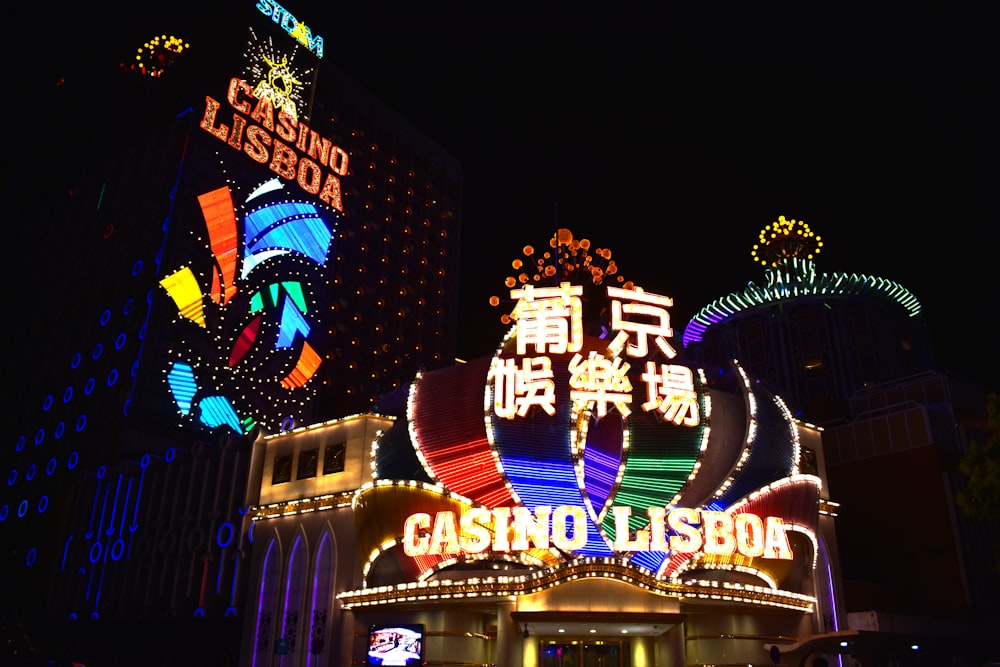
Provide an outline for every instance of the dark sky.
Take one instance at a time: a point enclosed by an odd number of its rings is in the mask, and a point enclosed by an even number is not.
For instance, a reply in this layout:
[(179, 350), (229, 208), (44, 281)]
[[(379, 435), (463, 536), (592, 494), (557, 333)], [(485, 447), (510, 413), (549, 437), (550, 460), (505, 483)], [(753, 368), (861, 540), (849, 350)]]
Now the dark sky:
[[(759, 230), (782, 215), (804, 221), (825, 241), (816, 262), (819, 271), (875, 274), (900, 282), (921, 300), (944, 367), (995, 390), (1000, 389), (993, 347), (997, 305), (998, 175), (996, 40), (990, 37), (987, 15), (928, 8), (851, 12), (846, 7), (797, 4), (763, 9), (759, 3), (694, 8), (702, 3), (658, 3), (655, 11), (635, 5), (560, 4), (542, 8), (516, 4), (446, 3), (323, 3), (287, 2), (286, 7), (325, 39), (326, 56), (460, 159), (464, 172), (461, 356), (488, 355), (503, 329), (487, 298), (503, 291), (502, 281), (523, 245), (543, 246), (558, 226), (611, 249), (623, 275), (650, 291), (674, 297), (673, 324), (678, 336), (689, 318), (705, 304), (764, 276), (749, 254)], [(90, 6), (53, 18), (50, 58), (71, 47), (79, 53), (133, 49), (150, 35), (203, 19), (195, 2), (168, 5), (180, 18), (109, 11), (85, 30), (83, 21), (101, 13)], [(217, 7), (245, 5), (228, 0)]]

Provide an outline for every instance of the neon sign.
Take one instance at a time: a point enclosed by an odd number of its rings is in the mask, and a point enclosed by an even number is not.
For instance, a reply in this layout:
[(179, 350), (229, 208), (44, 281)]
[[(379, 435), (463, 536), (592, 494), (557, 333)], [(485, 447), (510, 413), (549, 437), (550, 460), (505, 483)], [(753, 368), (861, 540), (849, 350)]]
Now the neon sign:
[[(265, 164), (280, 177), (297, 183), (302, 190), (317, 197), (338, 211), (343, 212), (342, 197), (339, 177), (348, 173), (348, 155), (346, 151), (320, 135), (281, 108), (275, 115), (275, 108), (270, 98), (255, 99), (250, 84), (238, 78), (232, 78), (226, 98), (234, 110), (231, 123), (227, 125), (217, 121), (221, 103), (206, 95), (206, 107), (200, 127), (237, 150), (241, 150), (258, 163)], [(328, 167), (334, 173), (325, 173), (324, 167)]]
[[(734, 362), (734, 384), (720, 387), (715, 397), (702, 370), (688, 365), (672, 339), (671, 312), (674, 299), (633, 286), (617, 287), (571, 279), (578, 257), (569, 265), (539, 267), (532, 283), (529, 271), (505, 281), (514, 303), (506, 322), (513, 324), (491, 357), (418, 375), (409, 389), (406, 418), (410, 443), (389, 443), (388, 447), (411, 445), (432, 484), (393, 479), (392, 456), (373, 451), (376, 483), (355, 508), (381, 527), (379, 534), (364, 536), (371, 567), (390, 550), (406, 575), (416, 580), (458, 561), (496, 558), (548, 567), (580, 558), (615, 557), (667, 580), (690, 570), (751, 566), (772, 583), (787, 576), (787, 562), (810, 556), (798, 541), (815, 535), (820, 484), (816, 477), (799, 473), (798, 427), (782, 402), (757, 384)], [(553, 256), (569, 262), (573, 236), (562, 230), (550, 241)], [(735, 412), (736, 433), (729, 431), (729, 391), (743, 394), (745, 412)]]
[[(673, 335), (667, 310), (673, 303), (669, 297), (648, 293), (639, 288), (632, 290), (608, 287), (607, 292), (611, 302), (611, 329), (616, 335), (607, 348), (609, 356), (591, 350), (585, 358), (581, 353), (583, 346), (581, 287), (564, 282), (557, 287), (536, 287), (529, 285), (511, 292), (511, 297), (519, 300), (511, 318), (516, 320), (516, 357), (498, 357), (494, 359), (489, 378), (494, 390), (493, 412), (498, 417), (509, 420), (526, 417), (533, 406), (538, 406), (550, 416), (556, 414), (556, 388), (550, 355), (575, 354), (568, 363), (570, 396), (575, 411), (594, 409), (598, 417), (605, 417), (610, 403), (624, 418), (631, 414), (633, 384), (628, 375), (631, 365), (618, 356), (623, 350), (628, 357), (646, 358), (650, 353), (650, 343), (669, 360), (678, 355), (667, 339)], [(640, 406), (644, 412), (656, 411), (664, 421), (686, 427), (699, 426), (700, 416), (692, 369), (685, 366), (648, 360), (640, 377), (646, 389), (646, 399)]]
[(287, 10), (272, 0), (258, 0), (255, 6), (263, 14), (269, 17), (292, 37), (320, 58), (323, 57), (323, 37), (318, 35), (314, 37), (309, 29), (304, 23), (300, 22)]
[(280, 61), (271, 61), (266, 55), (262, 57), (269, 69), (266, 80), (261, 80), (253, 90), (253, 96), (258, 99), (269, 99), (273, 107), (288, 114), (294, 119), (298, 120), (298, 111), (291, 93), (294, 85), (301, 85), (302, 81), (296, 78), (289, 66), (287, 57), (283, 56)]
[[(433, 518), (427, 513), (412, 514), (404, 521), (403, 548), (406, 556), (477, 554), (490, 549), (495, 552), (523, 551), (533, 548), (547, 549), (551, 546), (565, 551), (577, 551), (586, 547), (588, 533), (581, 528), (587, 520), (584, 507), (565, 506), (541, 506), (532, 511), (525, 507), (473, 508), (463, 511), (458, 519), (453, 511), (438, 511)], [(736, 553), (749, 557), (790, 560), (793, 556), (781, 518), (772, 516), (764, 518), (748, 512), (734, 514), (689, 508), (676, 508), (668, 512), (664, 507), (650, 507), (646, 513), (650, 520), (648, 528), (629, 532), (630, 506), (614, 506), (612, 510), (616, 527), (613, 549), (619, 552), (653, 551), (730, 556)]]

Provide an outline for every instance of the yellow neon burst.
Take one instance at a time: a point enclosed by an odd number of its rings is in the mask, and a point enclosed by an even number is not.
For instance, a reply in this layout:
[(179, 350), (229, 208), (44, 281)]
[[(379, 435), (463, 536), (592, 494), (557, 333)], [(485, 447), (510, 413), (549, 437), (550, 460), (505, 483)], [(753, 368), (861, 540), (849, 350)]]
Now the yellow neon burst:
[(759, 233), (759, 242), (752, 247), (751, 254), (754, 260), (765, 266), (773, 267), (788, 259), (795, 258), (811, 260), (819, 253), (823, 245), (820, 237), (816, 235), (805, 222), (779, 216), (778, 220), (763, 228)]

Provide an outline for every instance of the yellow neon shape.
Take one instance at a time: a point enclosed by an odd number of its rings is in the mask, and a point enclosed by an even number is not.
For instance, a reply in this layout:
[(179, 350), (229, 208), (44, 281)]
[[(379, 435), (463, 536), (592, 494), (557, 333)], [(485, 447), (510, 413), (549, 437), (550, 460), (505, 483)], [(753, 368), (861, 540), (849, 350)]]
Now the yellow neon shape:
[(162, 279), (160, 283), (171, 296), (177, 307), (180, 315), (196, 323), (203, 328), (207, 328), (202, 301), (202, 295), (195, 277), (190, 268), (185, 267)]

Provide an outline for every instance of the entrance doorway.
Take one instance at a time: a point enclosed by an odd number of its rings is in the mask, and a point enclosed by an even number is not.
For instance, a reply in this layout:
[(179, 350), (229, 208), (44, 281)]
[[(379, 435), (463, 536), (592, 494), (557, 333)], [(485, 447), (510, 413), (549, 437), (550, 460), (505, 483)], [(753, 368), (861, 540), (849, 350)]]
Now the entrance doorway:
[(540, 667), (631, 667), (629, 641), (611, 640), (543, 640), (540, 643), (541, 656)]

